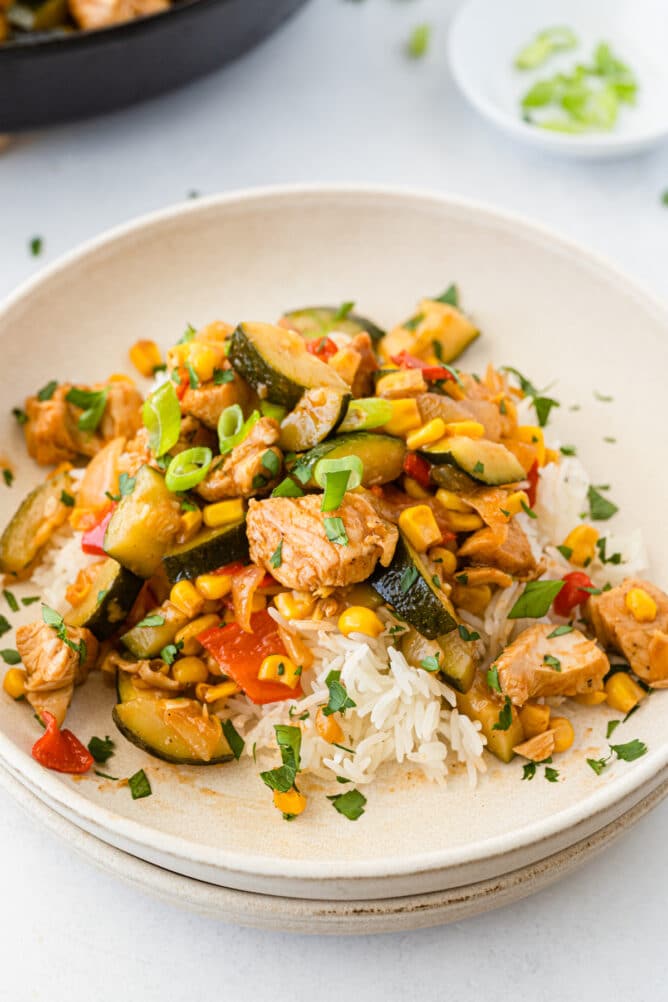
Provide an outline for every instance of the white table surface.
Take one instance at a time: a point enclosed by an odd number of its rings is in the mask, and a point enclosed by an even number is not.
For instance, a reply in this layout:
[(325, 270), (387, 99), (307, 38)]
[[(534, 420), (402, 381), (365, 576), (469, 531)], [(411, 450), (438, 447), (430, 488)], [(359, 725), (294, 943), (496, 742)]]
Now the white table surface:
[[(470, 112), (453, 88), (444, 54), (447, 24), (455, 4), (449, 0), (314, 0), (277, 35), (242, 61), (175, 94), (105, 118), (20, 137), (0, 157), (0, 294), (4, 295), (40, 267), (83, 240), (136, 215), (183, 199), (192, 188), (204, 194), (260, 184), (319, 180), (376, 182), (425, 187), (475, 197), (537, 219), (603, 253), (659, 295), (667, 296), (668, 209), (660, 206), (660, 192), (668, 186), (668, 146), (631, 161), (571, 164), (518, 147)], [(405, 1000), (555, 998), (560, 1002), (627, 999), (642, 1002), (665, 1000), (665, 902), (668, 897), (668, 802), (644, 819), (630, 834), (574, 876), (518, 905), (451, 927), (375, 938), (305, 939), (233, 928), (171, 909), (103, 875), (41, 830), (0, 792), (0, 1000), (102, 1002), (122, 998), (140, 1002), (222, 998), (240, 1000)], [(401, 48), (413, 25), (427, 20), (434, 25), (432, 51), (419, 63), (407, 60)], [(31, 259), (26, 244), (36, 233), (44, 237), (43, 256)]]

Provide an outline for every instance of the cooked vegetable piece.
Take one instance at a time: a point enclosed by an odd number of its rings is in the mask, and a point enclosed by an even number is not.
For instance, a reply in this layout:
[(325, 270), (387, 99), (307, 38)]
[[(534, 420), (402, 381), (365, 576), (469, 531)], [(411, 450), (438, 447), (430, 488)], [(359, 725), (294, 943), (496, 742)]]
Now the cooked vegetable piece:
[(0, 538), (0, 568), (3, 572), (17, 574), (31, 563), (48, 540), (52, 531), (64, 522), (68, 513), (68, 508), (62, 501), (62, 492), (71, 493), (72, 483), (68, 473), (64, 471), (48, 479), (28, 494), (21, 504)]
[(209, 573), (232, 562), (248, 560), (248, 542), (246, 534), (245, 520), (215, 528), (202, 530), (192, 539), (169, 550), (163, 557), (163, 566), (169, 580), (172, 584), (184, 579), (192, 579), (200, 575)]
[(362, 484), (365, 488), (390, 482), (400, 476), (406, 451), (404, 441), (387, 435), (368, 432), (356, 432), (332, 437), (298, 458), (296, 471), (298, 479), (302, 480), (301, 470), (305, 478), (309, 470), (310, 474), (306, 482), (306, 486), (316, 486), (313, 474), (314, 467), (321, 458), (336, 459), (356, 455), (363, 463), (364, 473)]
[[(194, 757), (192, 745), (165, 718), (166, 704), (177, 710), (182, 703), (182, 711), (192, 718), (193, 729), (197, 727), (198, 720), (202, 719), (199, 705), (193, 700), (156, 697), (154, 693), (136, 688), (131, 673), (119, 671), (117, 685), (119, 703), (113, 709), (113, 720), (123, 735), (131, 742), (150, 754), (165, 761), (183, 765), (211, 765), (230, 761), (234, 757), (221, 727), (219, 737), (209, 759)], [(217, 719), (210, 716), (209, 721)]]
[(134, 491), (122, 498), (114, 512), (106, 530), (104, 542), (105, 551), (125, 567), (141, 577), (148, 578), (155, 572), (166, 550), (172, 545), (181, 525), (179, 502), (167, 488), (163, 476), (151, 467), (145, 465), (137, 472)]
[(296, 406), (305, 390), (320, 387), (328, 387), (344, 395), (349, 393), (349, 388), (343, 379), (329, 366), (307, 351), (303, 339), (293, 331), (264, 323), (243, 323), (236, 328), (230, 342), (228, 357), (231, 364), (262, 397), (291, 409)]
[(341, 307), (327, 307), (319, 306), (302, 308), (285, 313), (281, 320), (281, 326), (288, 325), (304, 337), (308, 339), (323, 337), (334, 331), (355, 335), (365, 330), (374, 342), (380, 340), (386, 333), (373, 322), (362, 315), (347, 311)]
[(20, 0), (20, 2), (15, 2), (7, 9), (7, 17), (10, 25), (23, 31), (46, 31), (67, 22), (68, 12), (67, 0)]
[(489, 485), (507, 484), (523, 480), (525, 476), (525, 471), (515, 456), (501, 444), (484, 440), (473, 439), (462, 436), (452, 436), (419, 451), (422, 456), (434, 464), (451, 464), (476, 480)]
[(296, 407), (282, 421), (279, 443), (282, 449), (299, 452), (312, 448), (330, 435), (338, 426), (345, 417), (351, 397), (350, 393), (344, 393), (325, 387), (319, 387), (305, 391)]
[[(513, 748), (524, 741), (523, 727), (515, 708), (494, 698), (482, 679), (477, 678), (467, 693), (457, 692), (457, 708), (472, 719), (481, 723), (483, 733), (487, 740), (487, 750), (504, 762), (510, 762), (514, 755)], [(507, 728), (498, 725), (506, 723), (502, 716), (504, 710), (509, 719)]]
[(143, 584), (143, 580), (109, 557), (100, 567), (87, 595), (79, 605), (71, 610), (64, 618), (66, 625), (86, 627), (100, 640), (105, 640), (114, 633), (129, 614)]
[[(126, 648), (137, 658), (149, 659), (159, 656), (164, 647), (171, 643), (180, 629), (187, 624), (189, 617), (169, 602), (165, 602), (159, 608), (153, 609), (147, 618), (155, 616), (156, 620), (155, 625), (144, 625), (138, 624), (122, 635), (120, 639)], [(161, 619), (163, 623), (158, 623), (156, 619)]]
[(473, 682), (477, 666), (477, 661), (473, 644), (462, 639), (457, 630), (452, 630), (438, 638), (430, 640), (414, 630), (409, 630), (401, 637), (401, 650), (409, 663), (427, 670), (436, 670), (436, 666), (446, 680), (458, 691), (466, 692)]
[(450, 491), (457, 493), (469, 492), (475, 489), (479, 486), (478, 482), (456, 467), (456, 466), (445, 464), (438, 466), (432, 466), (430, 473), (431, 478), (435, 484)]

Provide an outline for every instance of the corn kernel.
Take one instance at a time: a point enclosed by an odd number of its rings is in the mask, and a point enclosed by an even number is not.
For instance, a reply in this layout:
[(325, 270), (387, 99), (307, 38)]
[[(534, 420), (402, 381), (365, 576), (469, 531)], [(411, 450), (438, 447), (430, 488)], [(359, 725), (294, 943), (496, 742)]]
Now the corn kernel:
[(446, 434), (446, 423), (440, 418), (435, 418), (408, 435), (406, 441), (407, 447), (411, 450), (416, 450), (426, 445), (436, 442)]
[(305, 810), (307, 803), (306, 797), (297, 790), (293, 789), (286, 792), (273, 791), (273, 801), (275, 806), (284, 814), (290, 816), (295, 816), (299, 815)]
[(518, 426), (512, 433), (511, 438), (515, 440), (532, 446), (536, 452), (536, 458), (539, 466), (545, 465), (546, 457), (543, 429), (537, 426), (526, 426)]
[(445, 427), (446, 436), (462, 436), (477, 439), (483, 438), (485, 433), (485, 428), (481, 423), (473, 420), (465, 420), (463, 421), (449, 422)]
[(598, 690), (593, 692), (588, 692), (579, 694), (573, 697), (575, 701), (581, 705), (594, 706), (607, 702), (607, 693), (603, 690)]
[(160, 350), (157, 344), (151, 340), (139, 340), (131, 346), (129, 353), (130, 361), (143, 377), (149, 378), (153, 376), (156, 368), (162, 365), (162, 358)]
[(199, 530), (202, 524), (202, 513), (200, 509), (183, 512), (181, 516), (181, 528), (178, 537), (178, 543), (184, 543), (192, 539)]
[(583, 567), (588, 565), (594, 557), (596, 553), (596, 543), (600, 536), (594, 527), (585, 524), (575, 527), (567, 536), (562, 545), (572, 551), (569, 559), (572, 564)]
[(428, 555), (431, 560), (439, 565), (439, 569), (445, 577), (451, 576), (455, 573), (457, 566), (457, 556), (451, 551), (444, 547), (436, 547), (431, 548)]
[(473, 614), (479, 616), (483, 615), (491, 600), (492, 594), (491, 588), (487, 585), (456, 585), (453, 589), (451, 598), (453, 603), (456, 607), (460, 607)]
[(410, 497), (416, 500), (422, 500), (431, 497), (431, 493), (415, 480), (408, 476), (404, 476), (403, 481), (403, 488), (405, 493)]
[(200, 594), (192, 583), (187, 580), (177, 582), (171, 589), (170, 594), (170, 601), (180, 612), (189, 617), (196, 617), (202, 610), (205, 603), (205, 598)]
[(552, 463), (559, 464), (561, 460), (561, 454), (556, 450), (546, 447), (545, 454), (545, 465)]
[(3, 684), (3, 688), (8, 695), (15, 700), (19, 699), (25, 695), (26, 689), (27, 674), (23, 669), (15, 668), (11, 668), (4, 674)]
[(630, 676), (623, 672), (617, 672), (609, 678), (605, 685), (608, 705), (619, 712), (626, 714), (643, 699), (646, 693)]
[(399, 526), (411, 545), (419, 552), (425, 552), (430, 546), (434, 545), (442, 540), (442, 534), (436, 522), (435, 517), (429, 505), (417, 505), (404, 509), (399, 516)]
[(181, 658), (174, 662), (171, 671), (172, 677), (178, 682), (183, 685), (188, 685), (206, 682), (209, 672), (207, 667), (203, 660), (197, 657), (192, 656)]
[(322, 739), (331, 744), (338, 744), (342, 743), (344, 736), (342, 729), (335, 718), (335, 714), (325, 715), (321, 706), (317, 712), (315, 720), (316, 731)]
[(225, 574), (206, 574), (198, 576), (195, 580), (195, 588), (204, 599), (211, 601), (219, 600), (230, 592), (232, 587), (232, 576)]
[(447, 516), (448, 527), (455, 532), (472, 532), (484, 527), (484, 520), (475, 512), (467, 513), (448, 511)]
[(396, 399), (390, 401), (393, 413), (392, 417), (382, 428), (388, 434), (400, 437), (404, 436), (409, 432), (417, 428), (422, 424), (422, 419), (415, 399)]
[(519, 717), (524, 729), (524, 734), (526, 739), (530, 739), (546, 731), (552, 726), (550, 722), (550, 707), (539, 704), (526, 704), (519, 712)]
[(461, 498), (454, 492), (443, 488), (439, 488), (436, 493), (435, 497), (441, 505), (449, 511), (453, 511), (463, 513), (471, 513), (473, 510), (470, 504)]
[(557, 753), (563, 752), (569, 749), (573, 744), (575, 736), (573, 726), (567, 718), (563, 717), (553, 717), (550, 722), (550, 728), (556, 731), (554, 737), (555, 741), (554, 750)]
[(203, 383), (213, 379), (214, 370), (221, 367), (225, 358), (224, 352), (221, 347), (197, 341), (192, 341), (189, 345), (188, 358), (196, 374)]
[(257, 677), (264, 682), (281, 682), (292, 690), (297, 688), (302, 671), (286, 654), (269, 654), (261, 664)]
[(185, 626), (176, 634), (175, 643), (183, 645), (181, 649), (182, 653), (187, 656), (198, 654), (201, 649), (201, 645), (197, 639), (198, 635), (210, 628), (219, 624), (220, 618), (218, 615), (210, 614), (199, 617)]
[(221, 700), (225, 700), (241, 691), (241, 688), (233, 681), (230, 680), (206, 687), (202, 694), (203, 698), (198, 696), (205, 703), (210, 704)]
[(528, 495), (523, 491), (516, 491), (507, 495), (500, 507), (509, 514), (510, 518), (524, 510), (523, 505), (530, 508)]
[(625, 594), (625, 606), (637, 623), (647, 623), (652, 622), (656, 619), (657, 613), (657, 604), (651, 595), (644, 588), (632, 588)]
[(218, 502), (205, 506), (203, 510), (203, 519), (206, 526), (211, 527), (218, 527), (238, 521), (242, 520), (244, 513), (244, 504), (243, 499), (239, 498), (227, 500)]
[(340, 632), (347, 636), (351, 633), (358, 633), (377, 638), (384, 630), (383, 623), (372, 610), (361, 606), (351, 606), (340, 615), (338, 621), (338, 628)]
[(307, 592), (294, 591), (278, 593), (274, 598), (274, 605), (282, 616), (286, 619), (307, 619), (311, 614), (315, 606), (315, 599)]

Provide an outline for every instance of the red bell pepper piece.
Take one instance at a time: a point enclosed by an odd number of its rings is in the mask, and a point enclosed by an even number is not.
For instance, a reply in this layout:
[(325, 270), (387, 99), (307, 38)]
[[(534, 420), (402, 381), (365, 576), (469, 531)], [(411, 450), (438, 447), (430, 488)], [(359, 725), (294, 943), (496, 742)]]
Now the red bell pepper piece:
[(306, 340), (306, 347), (308, 352), (314, 355), (323, 361), (328, 362), (331, 357), (337, 353), (339, 349), (333, 340), (326, 336), (313, 339)]
[(302, 694), (301, 685), (293, 689), (283, 683), (258, 679), (258, 673), (265, 657), (276, 654), (288, 656), (279, 634), (276, 621), (264, 610), (251, 615), (251, 633), (246, 632), (236, 622), (224, 627), (213, 627), (198, 635), (199, 642), (216, 660), (225, 674), (231, 677), (243, 690), (253, 702), (259, 705), (297, 697)]
[(106, 530), (114, 511), (116, 504), (112, 504), (107, 508), (101, 510), (100, 519), (97, 524), (83, 533), (81, 543), (82, 552), (89, 554), (102, 556), (106, 556), (103, 545)]
[(404, 472), (423, 487), (428, 488), (431, 482), (431, 464), (425, 459), (415, 453), (408, 452), (405, 456), (403, 466)]
[(42, 711), (41, 716), (45, 725), (45, 732), (34, 744), (31, 752), (34, 759), (47, 768), (57, 771), (70, 774), (84, 774), (93, 766), (94, 758), (72, 732), (66, 729), (60, 730), (54, 715), (46, 711)]
[(225, 575), (234, 576), (241, 572), (245, 567), (244, 563), (240, 561), (236, 561), (229, 564), (207, 573), (210, 573), (216, 575)]
[(593, 587), (593, 583), (587, 574), (578, 571), (569, 573), (563, 577), (564, 585), (554, 600), (553, 605), (554, 611), (559, 615), (565, 618), (569, 616), (575, 607), (586, 601), (590, 593), (584, 589)]
[(538, 462), (534, 461), (527, 473), (527, 477), (526, 478), (528, 482), (527, 494), (530, 508), (533, 508), (536, 502), (537, 490), (539, 478), (539, 471)]
[(428, 381), (445, 380), (450, 380), (454, 381), (454, 376), (452, 372), (443, 366), (433, 366), (403, 350), (396, 355), (391, 356), (391, 361), (402, 368), (414, 369), (417, 368), (422, 370), (423, 377)]

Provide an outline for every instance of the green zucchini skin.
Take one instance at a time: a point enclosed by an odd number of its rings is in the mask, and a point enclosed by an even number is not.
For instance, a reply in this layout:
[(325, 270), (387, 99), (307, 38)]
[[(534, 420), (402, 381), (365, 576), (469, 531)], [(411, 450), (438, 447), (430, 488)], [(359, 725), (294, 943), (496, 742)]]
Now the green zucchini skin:
[(339, 436), (335, 436), (320, 444), (298, 458), (297, 463), (299, 468), (310, 469), (310, 478), (306, 486), (312, 487), (316, 486), (313, 476), (313, 468), (319, 460), (326, 457), (330, 459), (356, 456), (361, 460), (364, 468), (362, 486), (369, 487), (384, 484), (395, 480), (401, 475), (406, 451), (405, 443), (401, 439), (380, 433), (368, 432), (351, 432)]
[(202, 530), (191, 540), (173, 548), (163, 556), (162, 563), (171, 585), (185, 579), (190, 580), (202, 574), (209, 573), (230, 563), (239, 561), (247, 562), (249, 558), (249, 551), (245, 520), (218, 528)]
[(295, 330), (308, 340), (326, 336), (333, 331), (338, 331), (354, 336), (361, 332), (366, 331), (374, 342), (380, 341), (386, 332), (371, 320), (359, 314), (349, 312), (344, 318), (336, 319), (337, 315), (340, 311), (340, 307), (314, 306), (288, 311), (283, 315), (282, 320), (288, 323)]
[(64, 616), (67, 625), (88, 628), (100, 640), (107, 640), (127, 617), (135, 602), (144, 581), (109, 557), (101, 566), (88, 594), (82, 603)]
[[(72, 483), (68, 473), (64, 471), (46, 480), (26, 496), (10, 521), (0, 538), (0, 568), (4, 573), (15, 574), (27, 567), (35, 558), (41, 548), (36, 542), (37, 531), (53, 507), (59, 503), (63, 491), (71, 493)], [(63, 515), (68, 510), (61, 504)]]
[(176, 731), (161, 719), (160, 706), (164, 701), (153, 696), (145, 696), (133, 686), (131, 674), (119, 670), (117, 680), (117, 692), (119, 701), (112, 711), (112, 717), (120, 732), (132, 743), (154, 757), (173, 764), (203, 766), (221, 764), (234, 759), (230, 747), (222, 732), (216, 751), (209, 761), (193, 758), (188, 748)]
[(312, 448), (332, 434), (344, 419), (352, 396), (350, 392), (343, 393), (325, 388), (317, 388), (305, 391), (297, 405), (282, 421), (279, 444), (284, 451), (299, 452)]
[(432, 640), (455, 630), (458, 624), (452, 607), (445, 595), (438, 591), (431, 581), (420, 558), (400, 530), (399, 537), (393, 559), (388, 568), (378, 564), (368, 582), (397, 613), (426, 638)]
[(139, 577), (148, 578), (156, 571), (165, 552), (170, 545), (180, 525), (179, 503), (173, 494), (169, 491), (161, 474), (148, 465), (144, 465), (137, 472), (133, 491), (122, 498), (115, 510), (107, 527), (104, 540), (105, 552)]
[(150, 615), (160, 615), (164, 621), (163, 625), (155, 626), (135, 626), (121, 636), (120, 640), (130, 653), (138, 658), (143, 659), (158, 657), (162, 649), (173, 641), (178, 631), (188, 623), (189, 617), (169, 602), (165, 602), (163, 605), (151, 611)]
[(430, 462), (436, 464), (451, 464), (478, 482), (493, 486), (517, 482), (525, 479), (526, 474), (518, 459), (502, 444), (485, 440), (468, 438), (463, 436), (454, 436), (437, 443), (433, 447), (420, 449), (419, 453)]
[(349, 393), (349, 387), (334, 369), (307, 351), (303, 339), (296, 332), (274, 325), (259, 323), (242, 323), (235, 330), (229, 342), (228, 359), (235, 370), (257, 391), (261, 398), (291, 410), (297, 405), (305, 390), (321, 387), (328, 387), (344, 394)]

